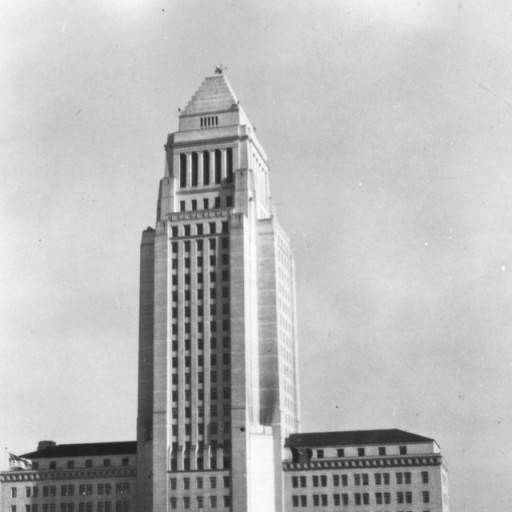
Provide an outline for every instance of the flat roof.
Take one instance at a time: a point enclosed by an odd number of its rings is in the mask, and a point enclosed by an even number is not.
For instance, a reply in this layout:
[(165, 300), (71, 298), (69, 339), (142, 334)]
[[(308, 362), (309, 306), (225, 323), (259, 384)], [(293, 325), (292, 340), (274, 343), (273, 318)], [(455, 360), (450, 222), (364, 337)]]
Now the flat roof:
[(136, 454), (137, 441), (123, 441), (121, 442), (83, 443), (84, 444), (63, 444), (47, 447), (43, 449), (21, 455), (22, 457), (30, 459), (45, 458), (76, 457), (110, 455), (131, 455)]
[(433, 442), (433, 439), (416, 434), (397, 429), (380, 429), (374, 430), (337, 431), (333, 432), (315, 432), (291, 434), (286, 440), (285, 447), (305, 447), (328, 446), (346, 446), (372, 444), (409, 443)]

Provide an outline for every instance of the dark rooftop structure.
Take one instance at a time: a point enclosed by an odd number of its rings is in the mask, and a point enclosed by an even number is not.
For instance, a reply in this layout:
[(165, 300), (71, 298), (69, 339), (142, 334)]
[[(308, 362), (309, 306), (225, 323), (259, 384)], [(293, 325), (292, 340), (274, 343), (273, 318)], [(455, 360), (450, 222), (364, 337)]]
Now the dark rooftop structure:
[(63, 444), (59, 445), (50, 441), (44, 441), (39, 443), (38, 450), (22, 455), (22, 457), (29, 459), (69, 457), (97, 456), (106, 455), (113, 455), (136, 454), (136, 441), (111, 442), (95, 443), (71, 444)]
[(335, 446), (346, 446), (376, 444), (403, 443), (412, 443), (433, 442), (433, 439), (412, 433), (397, 429), (383, 429), (379, 430), (367, 430), (301, 433), (292, 434), (286, 439), (285, 446), (290, 447)]

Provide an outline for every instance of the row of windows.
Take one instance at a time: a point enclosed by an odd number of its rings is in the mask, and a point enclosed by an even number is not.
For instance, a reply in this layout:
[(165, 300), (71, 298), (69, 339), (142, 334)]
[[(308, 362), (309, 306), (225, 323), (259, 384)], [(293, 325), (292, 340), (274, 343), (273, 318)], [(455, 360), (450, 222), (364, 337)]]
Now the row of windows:
[[(72, 484), (60, 485), (60, 496), (74, 496), (75, 494), (82, 496), (89, 495), (93, 495), (93, 484), (80, 484), (76, 485)], [(39, 489), (41, 489), (41, 497), (53, 497), (57, 496), (57, 492), (58, 486), (54, 485), (45, 485), (40, 487), (34, 486), (25, 486), (25, 497), (39, 497)], [(96, 495), (108, 495), (112, 494), (113, 484), (109, 483), (99, 483), (96, 487)], [(130, 491), (130, 486), (129, 482), (117, 482), (115, 485), (115, 493), (119, 496), (127, 495)], [(18, 487), (11, 487), (11, 498), (18, 498)]]
[[(331, 499), (334, 506), (347, 506), (351, 504), (350, 494), (333, 494)], [(366, 505), (370, 505), (371, 498), (369, 493), (354, 493), (352, 503), (357, 506)], [(411, 492), (396, 492), (396, 504), (413, 504), (413, 497)], [(327, 506), (329, 503), (329, 494), (312, 494), (312, 504), (315, 506)], [(379, 505), (386, 504), (391, 504), (391, 493), (375, 493), (375, 504)], [(308, 499), (308, 495), (292, 495), (292, 503), (294, 507), (303, 506), (307, 506)], [(421, 492), (421, 500), (423, 504), (430, 503), (430, 495), (428, 491)]]
[(218, 126), (218, 116), (207, 116), (205, 117), (201, 117), (200, 120), (200, 127), (203, 128), (207, 128), (214, 127)]
[[(226, 195), (222, 201), (220, 195), (212, 198), (202, 198), (202, 209), (207, 210), (210, 208), (233, 208), (233, 195)], [(201, 202), (195, 198), (190, 200), (180, 200), (180, 211), (182, 212), (191, 210), (196, 211), (201, 209)]]
[[(74, 469), (78, 467), (75, 460), (69, 460), (65, 463), (65, 469)], [(102, 460), (102, 467), (109, 467), (112, 465), (112, 461), (109, 457)], [(93, 467), (93, 459), (85, 459), (83, 467), (88, 468)], [(57, 469), (57, 460), (51, 460), (48, 465), (49, 469)], [(129, 457), (124, 457), (126, 458), (122, 458), (121, 463), (122, 466), (128, 466), (130, 463)], [(40, 461), (32, 461), (32, 469), (40, 469)], [(63, 467), (59, 463), (59, 465), (59, 467)]]
[[(191, 152), (191, 172), (189, 177), (187, 170), (188, 162), (187, 153), (180, 153), (180, 187), (198, 187), (200, 178), (199, 171), (199, 152)], [(202, 185), (209, 185), (211, 181), (214, 184), (220, 184), (222, 175), (222, 155), (221, 150), (218, 149), (214, 151), (213, 164), (214, 162), (214, 172), (212, 177), (210, 171), (210, 155), (209, 151), (202, 151), (203, 166), (202, 173)], [(226, 183), (233, 183), (233, 155), (232, 148), (226, 148)]]
[(170, 508), (174, 509), (178, 508), (178, 503), (180, 499), (184, 509), (188, 509), (192, 508), (196, 509), (201, 509), (208, 505), (211, 508), (216, 508), (219, 506), (230, 507), (231, 503), (230, 496), (225, 495), (223, 496), (217, 496), (213, 495), (207, 497), (208, 502), (206, 501), (206, 497), (200, 496), (196, 496), (194, 501), (191, 497), (185, 496), (179, 499), (176, 497), (170, 497)]
[[(181, 226), (174, 226), (170, 229), (173, 237), (184, 236), (186, 224)], [(220, 244), (223, 249), (229, 249), (229, 238), (225, 236), (220, 238)], [(217, 238), (208, 238), (208, 244), (211, 251), (215, 251), (217, 244)], [(172, 258), (177, 257), (178, 246), (178, 242), (173, 242), (171, 246), (173, 253)], [(203, 250), (203, 239), (199, 239), (195, 242), (198, 253)], [(184, 240), (184, 247), (185, 253), (189, 253), (191, 246), (190, 240)], [(191, 226), (195, 226), (196, 232), (197, 234), (197, 229), (200, 224), (190, 225)], [(224, 228), (224, 223), (221, 227), (222, 231), (228, 227)], [(190, 235), (194, 234), (192, 227), (190, 233)], [(215, 226), (215, 223), (209, 223), (212, 230), (211, 225)], [(188, 254), (184, 255), (188, 257)]]
[[(216, 457), (210, 457), (210, 468), (204, 468), (204, 462), (203, 458), (199, 457), (196, 460), (197, 470), (210, 469), (214, 470), (219, 469), (229, 469), (230, 465), (230, 457), (224, 456), (222, 459), (222, 467), (219, 465)], [(174, 471), (178, 470), (178, 461), (177, 456), (173, 454), (173, 456), (171, 459), (171, 470)], [(187, 471), (191, 470), (191, 462), (189, 458), (183, 458), (183, 468), (179, 468)], [(185, 431), (187, 435), (190, 435), (190, 424), (185, 425)], [(229, 430), (229, 423), (224, 424), (225, 431)], [(199, 425), (201, 428), (202, 424)], [(172, 437), (175, 439), (175, 436)], [(186, 485), (190, 485), (190, 483)]]
[[(229, 253), (225, 253), (221, 255), (220, 263), (223, 265), (229, 265)], [(209, 260), (210, 266), (215, 267), (218, 261), (216, 255), (210, 255)], [(197, 256), (196, 264), (199, 268), (204, 266), (204, 259), (201, 255)], [(185, 267), (189, 268), (191, 265), (191, 257), (186, 257), (183, 262)], [(178, 260), (175, 258), (173, 258), (172, 263), (172, 268), (174, 269), (178, 267)]]
[[(172, 478), (171, 477), (169, 481), (171, 490), (176, 490), (178, 487), (181, 479), (182, 488), (185, 490), (190, 490), (195, 483), (195, 489), (204, 489), (208, 485), (210, 489), (217, 489), (218, 479), (215, 475), (207, 478), (205, 477), (197, 477), (194, 479), (190, 477), (183, 477), (182, 479)], [(229, 476), (223, 476), (221, 481), (224, 488), (230, 488), (230, 480)]]
[[(230, 319), (226, 319), (222, 321), (222, 331), (228, 332), (230, 328)], [(209, 322), (210, 332), (215, 333), (217, 332), (217, 321), (213, 320)], [(184, 326), (184, 330), (186, 334), (190, 334), (191, 330), (191, 325), (189, 321), (185, 319)], [(173, 322), (172, 327), (172, 334), (177, 336), (178, 332), (178, 324)], [(204, 327), (203, 322), (199, 322), (197, 327), (199, 331), (202, 331)]]
[[(356, 486), (365, 486), (370, 484), (370, 475), (367, 473), (357, 473), (353, 475), (353, 484)], [(411, 484), (411, 472), (395, 472), (396, 485)], [(373, 473), (375, 485), (390, 485), (390, 473)], [(312, 475), (311, 479), (313, 487), (326, 487), (328, 484), (328, 475)], [(341, 485), (346, 487), (349, 483), (349, 475), (345, 474), (340, 475), (332, 474), (332, 485), (337, 486)], [(292, 487), (307, 487), (307, 476), (292, 476)], [(429, 474), (426, 470), (420, 473), (421, 482), (428, 485), (429, 479)]]
[[(225, 299), (229, 299), (229, 283), (227, 283), (217, 292), (216, 288), (210, 289), (211, 307), (215, 305), (215, 300), (218, 294), (221, 298)], [(197, 295), (196, 300), (199, 302), (198, 307), (198, 315), (202, 315), (204, 311), (199, 309), (201, 305), (201, 289), (197, 289)], [(183, 295), (186, 303), (191, 301), (191, 290), (188, 289), (183, 291)], [(178, 291), (176, 290), (172, 292), (172, 305), (174, 308), (177, 304), (178, 298)], [(216, 314), (210, 310), (211, 315)], [(190, 304), (186, 304), (187, 307)], [(199, 273), (198, 278), (199, 280)]]
[[(11, 505), (10, 512), (39, 512), (39, 509), (42, 512), (94, 512), (94, 502), (85, 502), (75, 503), (71, 502), (69, 503), (60, 503), (58, 509), (56, 503), (48, 503), (42, 504), (40, 509), (39, 508), (38, 504), (28, 504), (23, 507), (15, 505)], [(117, 501), (115, 502), (105, 501), (96, 503), (96, 512), (129, 512), (130, 508), (128, 501)]]
[[(218, 227), (216, 222), (200, 223), (176, 225), (171, 227), (171, 233), (172, 237), (189, 236), (197, 236), (222, 233), (228, 233), (228, 221), (223, 221)], [(216, 239), (212, 237), (209, 241), (210, 249), (216, 249)], [(228, 247), (229, 241), (227, 238), (223, 238), (221, 242), (223, 247)], [(203, 249), (202, 241), (197, 241), (198, 249)], [(177, 242), (171, 246), (175, 252), (178, 248)], [(191, 244), (185, 244), (185, 250), (189, 250)]]
[[(316, 449), (316, 457), (320, 459), (325, 458), (325, 453), (324, 449)], [(341, 448), (336, 449), (337, 457), (345, 457), (346, 455), (345, 449)], [(357, 456), (366, 456), (366, 449), (363, 447), (359, 447), (357, 450)], [(387, 454), (386, 447), (378, 447), (378, 456), (384, 456)], [(407, 446), (399, 446), (399, 451), (400, 455), (407, 455)]]

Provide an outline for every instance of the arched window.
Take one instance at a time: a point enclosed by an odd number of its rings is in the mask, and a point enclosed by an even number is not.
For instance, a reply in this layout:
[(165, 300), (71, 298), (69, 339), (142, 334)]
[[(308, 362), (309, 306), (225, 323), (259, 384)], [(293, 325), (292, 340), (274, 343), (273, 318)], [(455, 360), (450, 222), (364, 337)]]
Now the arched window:
[(191, 186), (197, 186), (198, 184), (198, 156), (196, 152), (192, 152), (192, 171)]
[(180, 156), (180, 187), (186, 187), (187, 185), (187, 157), (185, 153), (181, 153)]
[(209, 152), (204, 150), (203, 155), (203, 184), (205, 185), (209, 185), (210, 181), (210, 167)]
[(226, 160), (227, 170), (226, 168), (227, 174), (227, 182), (232, 184), (233, 180), (233, 153), (232, 148), (228, 148), (227, 151), (226, 156)]
[(215, 183), (218, 184), (221, 182), (221, 152), (219, 149), (215, 150)]

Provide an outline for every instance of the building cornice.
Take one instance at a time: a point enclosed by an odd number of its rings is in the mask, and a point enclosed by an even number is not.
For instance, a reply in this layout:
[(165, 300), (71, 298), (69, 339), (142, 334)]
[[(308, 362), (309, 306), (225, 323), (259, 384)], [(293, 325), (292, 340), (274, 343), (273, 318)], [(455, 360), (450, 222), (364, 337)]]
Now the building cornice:
[(232, 208), (216, 208), (218, 209), (201, 210), (197, 210), (178, 212), (172, 212), (167, 214), (166, 219), (172, 222), (179, 221), (199, 220), (204, 219), (224, 218), (228, 216)]
[(65, 469), (61, 470), (45, 470), (41, 471), (37, 470), (10, 471), (0, 472), (0, 482), (33, 481), (68, 480), (98, 478), (127, 477), (136, 478), (136, 467), (125, 467), (123, 468), (101, 468), (83, 469), (69, 470)]
[(329, 460), (319, 460), (299, 463), (289, 462), (283, 462), (283, 471), (326, 469), (334, 469), (338, 468), (343, 469), (368, 468), (405, 467), (440, 465), (442, 464), (442, 456), (435, 454), (433, 455), (427, 455), (404, 457), (395, 457), (367, 458), (361, 459), (361, 458)]

